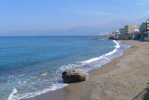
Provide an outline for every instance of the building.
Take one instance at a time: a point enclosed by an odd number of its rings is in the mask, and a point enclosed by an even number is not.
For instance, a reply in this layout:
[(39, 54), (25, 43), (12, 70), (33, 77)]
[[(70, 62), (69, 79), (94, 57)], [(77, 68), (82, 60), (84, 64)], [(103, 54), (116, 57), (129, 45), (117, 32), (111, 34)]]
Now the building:
[(115, 30), (112, 32), (112, 36), (114, 40), (115, 38), (117, 40), (119, 38), (119, 34), (120, 34), (119, 30)]
[[(132, 36), (134, 40), (135, 39), (136, 39), (137, 36), (138, 38), (138, 31), (136, 33), (136, 30), (140, 30), (139, 29), (139, 25), (137, 24), (132, 24), (130, 25), (125, 25), (124, 28), (120, 28), (119, 31), (120, 32), (119, 37), (120, 40), (127, 40), (131, 39)], [(133, 32), (133, 37), (132, 35)], [(135, 34), (135, 38), (134, 36)]]
[(133, 30), (135, 31), (131, 33), (131, 39), (134, 40), (139, 40), (141, 35), (140, 31), (138, 30), (140, 29), (135, 29), (137, 30)]
[(133, 24), (129, 25), (125, 25), (124, 29), (124, 33), (128, 35), (129, 35), (137, 29), (139, 29), (139, 25), (137, 24)]
[(141, 40), (144, 41), (149, 41), (149, 19), (145, 21), (141, 24), (140, 29), (140, 31), (142, 35), (141, 36)]
[(120, 34), (125, 34), (125, 29), (124, 28), (120, 28), (119, 30)]
[(119, 35), (119, 40), (130, 40), (130, 35), (122, 34)]
[(140, 28), (140, 32), (143, 34), (148, 36), (149, 38), (148, 34), (149, 36), (149, 19), (147, 20), (141, 24)]

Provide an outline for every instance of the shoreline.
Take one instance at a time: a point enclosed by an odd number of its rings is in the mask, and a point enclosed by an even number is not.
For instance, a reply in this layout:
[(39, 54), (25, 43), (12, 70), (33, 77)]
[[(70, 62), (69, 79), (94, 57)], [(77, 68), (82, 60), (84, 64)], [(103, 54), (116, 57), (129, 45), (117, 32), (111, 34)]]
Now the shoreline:
[[(112, 40), (110, 41), (112, 42), (116, 45), (114, 45), (114, 49), (112, 49), (112, 50), (101, 55), (97, 57), (92, 58), (81, 62), (87, 65), (85, 65), (85, 66), (92, 63), (94, 64), (90, 65), (88, 66), (92, 66), (92, 68), (90, 69), (83, 68), (83, 70), (87, 71), (89, 74), (93, 71), (100, 68), (101, 67), (106, 64), (110, 62), (114, 59), (123, 55), (123, 53), (131, 46), (126, 44), (125, 44), (120, 41)], [(36, 97), (37, 96), (43, 95), (49, 93), (57, 93), (54, 91), (58, 91), (58, 93), (60, 89), (61, 90), (67, 86), (71, 84), (64, 84), (66, 85), (61, 88), (57, 88), (59, 89), (54, 90), (39, 94), (35, 96), (27, 97), (27, 99), (25, 95), (25, 98), (21, 98), (21, 100), (29, 100)], [(98, 67), (94, 67), (97, 66), (96, 64), (96, 63), (100, 63), (98, 62), (102, 62), (99, 64)], [(101, 63), (103, 62), (105, 61), (103, 60), (108, 60), (104, 63)]]
[[(124, 44), (119, 41), (113, 40), (114, 41), (109, 40), (115, 44), (113, 47), (114, 47), (113, 49), (97, 57), (91, 58), (87, 60), (81, 61), (82, 65), (82, 67), (81, 68), (87, 72), (90, 73), (90, 71), (94, 70), (101, 67), (102, 66), (108, 63), (114, 59), (115, 58), (121, 56), (124, 52), (125, 51), (131, 46)], [(15, 88), (13, 89), (8, 98), (9, 99), (16, 99), (16, 98), (20, 100), (25, 99), (32, 98), (46, 93), (55, 91), (60, 89), (63, 88), (69, 84), (60, 83), (62, 82), (62, 80), (58, 81), (60, 80), (56, 81), (59, 83), (53, 84), (49, 89), (49, 87), (43, 90), (34, 92), (32, 93), (25, 94), (21, 96), (15, 94), (17, 94), (17, 89)], [(64, 68), (60, 68), (59, 72), (60, 71), (61, 74), (61, 69), (62, 69)]]
[[(110, 99), (119, 100), (123, 100), (121, 99), (129, 100), (133, 98), (138, 94), (146, 87), (148, 86), (147, 82), (149, 82), (149, 78), (148, 80), (147, 78), (149, 75), (146, 71), (149, 68), (145, 66), (143, 68), (139, 68), (139, 66), (144, 64), (148, 65), (149, 63), (149, 62), (145, 61), (147, 60), (147, 54), (149, 54), (146, 49), (147, 45), (149, 49), (149, 44), (145, 42), (133, 41), (123, 41), (123, 42), (132, 46), (126, 51), (125, 51), (123, 55), (114, 59), (110, 62), (106, 64), (101, 67), (90, 72), (90, 76), (89, 80), (85, 81), (85, 82), (69, 84), (69, 85), (61, 89), (37, 96), (32, 98), (26, 99), (24, 100), (112, 100)], [(143, 59), (140, 58), (141, 55), (146, 57), (144, 57), (145, 62), (140, 63)], [(136, 72), (140, 73), (140, 76), (135, 77), (134, 75), (137, 75)], [(145, 75), (145, 78), (142, 82), (142, 75)], [(138, 67), (138, 70), (134, 68), (134, 67)], [(145, 71), (142, 72), (141, 69)], [(137, 59), (138, 61), (134, 60)]]

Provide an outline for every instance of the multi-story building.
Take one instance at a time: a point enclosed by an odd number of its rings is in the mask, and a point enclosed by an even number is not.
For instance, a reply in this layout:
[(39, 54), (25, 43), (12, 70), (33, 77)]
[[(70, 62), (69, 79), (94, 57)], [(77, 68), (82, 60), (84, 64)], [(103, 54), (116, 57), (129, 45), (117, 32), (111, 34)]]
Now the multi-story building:
[(131, 25), (125, 25), (124, 29), (124, 33), (127, 35), (131, 34), (133, 32), (137, 29), (139, 29), (139, 25), (137, 24), (133, 24)]
[(120, 34), (125, 34), (125, 29), (124, 28), (120, 28), (119, 30)]
[(141, 40), (149, 41), (149, 19), (147, 20), (141, 24), (140, 29), (140, 31), (142, 35), (141, 36)]
[(141, 24), (140, 29), (140, 30), (142, 34), (147, 34), (145, 35), (149, 34), (149, 19), (147, 20)]

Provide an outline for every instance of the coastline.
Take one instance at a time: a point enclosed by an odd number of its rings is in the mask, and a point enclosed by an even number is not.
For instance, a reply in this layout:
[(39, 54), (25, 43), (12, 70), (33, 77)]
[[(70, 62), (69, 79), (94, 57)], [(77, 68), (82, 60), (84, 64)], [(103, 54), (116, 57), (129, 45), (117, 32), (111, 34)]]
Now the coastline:
[[(100, 53), (100, 50), (96, 53), (101, 54), (93, 57), (91, 57), (85, 60), (79, 61), (81, 62), (76, 62), (76, 64), (70, 64), (63, 66), (61, 66), (58, 70), (57, 68), (56, 72), (58, 75), (59, 76), (55, 78), (54, 83), (52, 80), (53, 84), (50, 84), (46, 82), (47, 83), (41, 83), (41, 85), (43, 84), (47, 84), (47, 86), (43, 86), (46, 88), (38, 90), (37, 90), (33, 92), (29, 92), (22, 94), (20, 94), (18, 89), (13, 87), (13, 89), (11, 89), (11, 92), (8, 97), (7, 100), (17, 100), (30, 98), (47, 93), (51, 91), (52, 92), (56, 90), (60, 89), (68, 85), (68, 84), (63, 83), (61, 77), (61, 73), (66, 69), (70, 68), (74, 68), (78, 67), (89, 73), (91, 71), (95, 69), (99, 68), (103, 65), (106, 64), (111, 61), (115, 58), (122, 55), (124, 52), (125, 51), (129, 48), (129, 46), (125, 44), (123, 44), (119, 41), (114, 41), (116, 40), (110, 41), (112, 40), (106, 40), (107, 43), (108, 41), (111, 45), (108, 44), (108, 49), (104, 53)], [(104, 50), (104, 46), (102, 49), (101, 47), (101, 52), (103, 48)], [(48, 81), (50, 81), (49, 78), (48, 76)], [(37, 85), (38, 83), (37, 81), (37, 83), (35, 82)], [(30, 87), (29, 85), (26, 87)], [(23, 91), (26, 89), (22, 89)], [(92, 53), (94, 51), (93, 49)], [(105, 42), (104, 44), (106, 44)], [(100, 48), (100, 45), (99, 46)], [(40, 89), (40, 86), (39, 87)]]
[(135, 97), (148, 86), (149, 78), (148, 80), (149, 75), (148, 71), (149, 69), (147, 65), (149, 65), (149, 63), (147, 59), (149, 58), (149, 52), (147, 52), (149, 48), (149, 43), (136, 41), (123, 41), (123, 42), (132, 46), (125, 52), (123, 56), (117, 58), (112, 60), (112, 61), (98, 69), (91, 71), (89, 80), (88, 80), (84, 82), (71, 84), (66, 87), (62, 88), (53, 92), (49, 92), (26, 100), (112, 100), (110, 99), (119, 100), (123, 100), (121, 99), (128, 100), (132, 99)]

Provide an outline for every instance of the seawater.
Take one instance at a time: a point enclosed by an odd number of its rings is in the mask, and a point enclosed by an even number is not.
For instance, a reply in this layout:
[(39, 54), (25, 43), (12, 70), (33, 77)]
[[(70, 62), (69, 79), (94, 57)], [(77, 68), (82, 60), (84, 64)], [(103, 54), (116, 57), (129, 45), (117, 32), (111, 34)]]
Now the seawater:
[(36, 37), (0, 37), (0, 100), (18, 100), (24, 98), (28, 98), (36, 96), (47, 92), (56, 90), (63, 87), (68, 84), (64, 84), (61, 78), (61, 73), (66, 69), (78, 67), (86, 71), (87, 72), (94, 69), (98, 68), (105, 64), (109, 62), (114, 58), (119, 56), (123, 54), (123, 52), (130, 46), (128, 46), (117, 41), (105, 40), (104, 38), (95, 36), (49, 36), (43, 37), (40, 36)]

